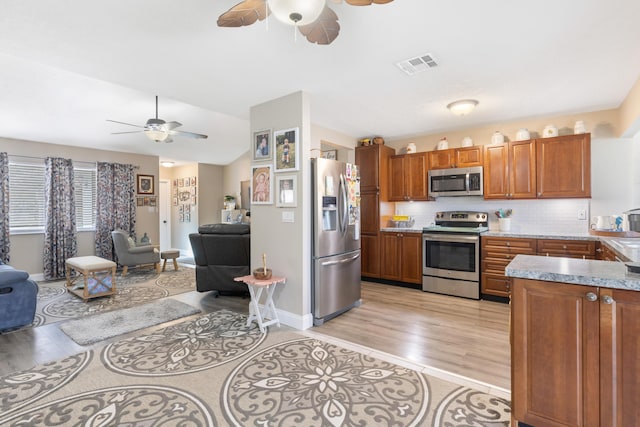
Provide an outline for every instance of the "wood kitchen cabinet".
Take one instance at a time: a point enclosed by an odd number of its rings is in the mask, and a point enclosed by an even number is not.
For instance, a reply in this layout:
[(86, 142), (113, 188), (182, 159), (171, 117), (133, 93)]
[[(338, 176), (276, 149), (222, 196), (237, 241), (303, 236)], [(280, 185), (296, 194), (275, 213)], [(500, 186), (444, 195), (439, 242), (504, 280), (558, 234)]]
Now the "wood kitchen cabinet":
[(479, 166), (483, 166), (483, 146), (473, 146), (471, 147), (467, 147), (443, 150), (432, 151), (428, 152), (428, 167), (430, 170), (435, 169), (462, 168), (466, 167)]
[(481, 294), (505, 298), (509, 297), (510, 287), (510, 279), (504, 276), (505, 268), (517, 254), (536, 255), (536, 239), (526, 238), (489, 237), (481, 236)]
[(395, 154), (395, 150), (382, 144), (373, 144), (375, 145), (357, 147), (355, 153), (355, 162), (359, 169), (360, 180), (361, 214), (361, 276), (372, 278), (380, 278), (380, 229), (383, 216), (393, 216), (394, 208), (393, 204), (388, 202), (388, 158)]
[(586, 198), (591, 197), (591, 159), (590, 152), (591, 142), (589, 133), (571, 135), (540, 139), (536, 140), (537, 158), (537, 198)]
[(514, 421), (537, 426), (562, 427), (571, 426), (628, 426), (637, 425), (640, 414), (640, 365), (638, 357), (640, 346), (640, 292), (517, 278), (513, 278), (512, 297), (512, 405)]
[(415, 284), (422, 284), (422, 234), (409, 232), (381, 232), (381, 278)]
[(574, 240), (552, 239), (537, 239), (537, 254), (543, 256), (566, 257), (588, 259), (596, 259), (596, 242), (591, 240)]
[(513, 141), (497, 145), (487, 145), (484, 150), (484, 199), (519, 199), (536, 198), (536, 159), (535, 140), (527, 140), (525, 141)]
[(389, 159), (389, 201), (424, 201), (428, 200), (427, 173), (427, 152), (391, 156)]

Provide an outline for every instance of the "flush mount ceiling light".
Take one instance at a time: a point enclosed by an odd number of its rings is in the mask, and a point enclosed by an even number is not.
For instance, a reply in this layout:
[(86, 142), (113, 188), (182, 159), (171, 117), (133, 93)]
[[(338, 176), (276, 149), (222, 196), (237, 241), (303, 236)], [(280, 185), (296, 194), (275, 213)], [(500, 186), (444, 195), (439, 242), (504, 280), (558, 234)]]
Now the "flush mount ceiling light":
[(170, 161), (161, 161), (160, 164), (161, 166), (169, 168), (174, 166), (174, 162)]
[(446, 106), (453, 114), (460, 116), (466, 115), (472, 112), (479, 102), (477, 100), (469, 99), (459, 100), (451, 103)]

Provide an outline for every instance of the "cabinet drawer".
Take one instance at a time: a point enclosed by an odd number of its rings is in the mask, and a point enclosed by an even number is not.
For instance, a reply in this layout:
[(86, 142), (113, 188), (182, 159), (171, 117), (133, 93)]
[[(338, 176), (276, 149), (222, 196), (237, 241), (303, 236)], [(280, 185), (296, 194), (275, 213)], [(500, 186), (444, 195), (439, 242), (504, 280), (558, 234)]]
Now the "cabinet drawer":
[(515, 255), (506, 255), (511, 257), (502, 259), (498, 258), (486, 258), (482, 260), (481, 269), (482, 273), (491, 273), (495, 274), (504, 275), (505, 271), (505, 267), (509, 264)]
[(539, 255), (560, 256), (570, 256), (582, 258), (583, 256), (587, 258), (595, 258), (595, 241), (573, 240), (559, 240), (541, 239), (537, 241), (537, 251)]
[(483, 273), (481, 283), (481, 293), (491, 295), (502, 297), (509, 297), (511, 284), (510, 279), (503, 276)]
[(511, 238), (489, 237), (481, 237), (481, 243), (483, 256), (490, 253), (493, 254), (507, 253), (514, 254), (530, 254), (532, 255), (536, 253), (536, 239)]

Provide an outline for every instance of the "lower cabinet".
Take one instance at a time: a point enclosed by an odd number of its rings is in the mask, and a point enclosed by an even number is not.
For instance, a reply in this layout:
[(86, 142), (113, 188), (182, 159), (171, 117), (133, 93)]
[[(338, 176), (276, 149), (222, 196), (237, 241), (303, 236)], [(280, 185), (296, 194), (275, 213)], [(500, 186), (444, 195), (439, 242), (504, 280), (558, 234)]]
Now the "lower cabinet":
[(513, 278), (511, 293), (512, 333), (512, 405), (514, 421), (534, 426), (636, 426), (640, 415), (640, 352), (640, 292), (517, 278)]
[(517, 254), (521, 254), (536, 255), (536, 239), (527, 238), (483, 237), (481, 239), (481, 294), (507, 298), (509, 296), (510, 286), (510, 280), (504, 274), (505, 268)]
[(575, 240), (553, 239), (537, 239), (537, 249), (538, 255), (545, 256), (566, 257), (588, 259), (595, 259), (596, 255), (596, 242), (592, 240)]
[(400, 281), (415, 284), (422, 284), (422, 233), (400, 232), (381, 232), (381, 255), (380, 260), (381, 268), (380, 277), (384, 279)]
[(361, 277), (380, 278), (380, 239), (379, 235), (367, 235), (361, 234), (360, 238), (361, 244)]

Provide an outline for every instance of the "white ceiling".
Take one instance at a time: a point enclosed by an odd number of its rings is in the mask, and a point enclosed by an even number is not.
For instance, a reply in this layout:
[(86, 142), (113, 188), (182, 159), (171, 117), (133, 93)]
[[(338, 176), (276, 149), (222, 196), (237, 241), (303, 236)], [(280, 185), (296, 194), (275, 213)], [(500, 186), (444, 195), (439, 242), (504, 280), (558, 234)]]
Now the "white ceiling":
[[(312, 45), (290, 28), (274, 19), (242, 28), (218, 28), (216, 18), (240, 0), (0, 0), (0, 136), (113, 150), (159, 155), (162, 159), (227, 164), (246, 152), (249, 141), (249, 107), (301, 90), (311, 94), (311, 122), (357, 138), (376, 134), (390, 140), (529, 117), (592, 111), (618, 107), (640, 75), (640, 0), (540, 0), (533, 2), (506, 0), (396, 0), (390, 4), (359, 7), (328, 2), (339, 16), (340, 36), (329, 46)], [(185, 131), (209, 134), (207, 141), (179, 138), (172, 144), (151, 143), (143, 134), (110, 135), (114, 132), (135, 129), (105, 121), (110, 119), (142, 125), (155, 114), (154, 95), (160, 95), (159, 117), (182, 122)], [(395, 67), (396, 62), (431, 52), (440, 66), (410, 77)], [(471, 115), (457, 118), (445, 109), (448, 102), (463, 98), (477, 98), (481, 103)]]

